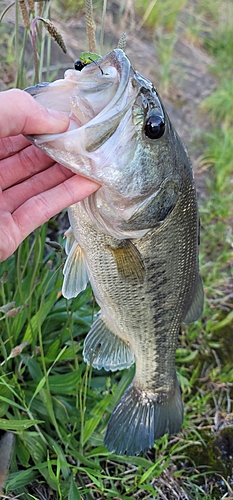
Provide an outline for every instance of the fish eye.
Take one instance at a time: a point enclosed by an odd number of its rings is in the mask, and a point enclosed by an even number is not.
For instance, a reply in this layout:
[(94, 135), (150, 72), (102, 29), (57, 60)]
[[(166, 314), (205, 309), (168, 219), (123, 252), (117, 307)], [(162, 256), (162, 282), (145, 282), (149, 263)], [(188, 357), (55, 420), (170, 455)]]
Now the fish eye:
[(150, 116), (147, 121), (144, 128), (146, 136), (151, 139), (157, 139), (161, 138), (164, 133), (165, 129), (165, 124), (164, 119), (160, 114), (156, 114), (151, 116)]
[(77, 60), (74, 64), (74, 66), (75, 70), (80, 71), (87, 65), (80, 60)]

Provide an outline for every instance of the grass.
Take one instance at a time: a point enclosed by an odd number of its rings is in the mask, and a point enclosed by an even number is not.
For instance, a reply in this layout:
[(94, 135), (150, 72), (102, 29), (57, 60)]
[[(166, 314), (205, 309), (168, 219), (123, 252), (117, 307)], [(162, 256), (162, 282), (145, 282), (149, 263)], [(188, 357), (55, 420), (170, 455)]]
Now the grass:
[[(12, 431), (16, 434), (16, 443), (6, 488), (7, 494), (23, 494), (23, 498), (71, 500), (76, 499), (167, 499), (216, 500), (233, 496), (232, 456), (233, 440), (233, 419), (231, 406), (233, 397), (233, 317), (232, 264), (233, 260), (232, 205), (233, 148), (232, 99), (232, 85), (231, 80), (233, 27), (232, 4), (231, 0), (218, 3), (218, 17), (212, 2), (199, 2), (193, 20), (198, 19), (200, 29), (208, 23), (210, 36), (202, 38), (202, 45), (213, 55), (213, 64), (210, 70), (216, 75), (218, 84), (214, 93), (203, 103), (203, 114), (210, 123), (209, 133), (202, 139), (203, 149), (202, 167), (206, 180), (205, 196), (200, 200), (201, 229), (201, 244), (200, 265), (205, 287), (206, 301), (203, 317), (187, 329), (183, 328), (177, 351), (177, 368), (182, 389), (185, 409), (185, 421), (180, 435), (168, 439), (166, 435), (155, 443), (155, 449), (144, 457), (118, 457), (108, 453), (102, 443), (107, 421), (116, 403), (133, 377), (132, 369), (119, 373), (92, 370), (84, 364), (82, 357), (83, 342), (97, 308), (90, 288), (73, 300), (66, 301), (61, 295), (62, 267), (65, 259), (62, 239), (59, 235), (56, 249), (45, 243), (49, 228), (45, 225), (24, 241), (16, 253), (0, 266), (0, 429)], [(158, 2), (158, 7), (164, 10), (170, 1)], [(25, 82), (25, 70), (19, 81)], [(160, 13), (159, 25), (165, 20)]]
[(155, 27), (162, 26), (167, 30), (173, 32), (176, 24), (177, 18), (181, 9), (184, 8), (187, 0), (166, 0), (166, 2), (162, 2), (158, 0), (135, 0), (135, 7), (137, 11), (145, 20), (145, 26), (150, 29), (154, 29)]

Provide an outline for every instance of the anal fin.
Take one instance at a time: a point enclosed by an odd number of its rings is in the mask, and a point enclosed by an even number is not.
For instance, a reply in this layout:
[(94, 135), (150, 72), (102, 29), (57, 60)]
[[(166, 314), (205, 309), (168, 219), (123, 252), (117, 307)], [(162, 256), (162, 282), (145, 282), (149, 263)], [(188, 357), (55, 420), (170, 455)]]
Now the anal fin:
[(95, 368), (99, 369), (103, 368), (107, 370), (115, 371), (130, 367), (134, 362), (134, 356), (130, 349), (129, 345), (111, 331), (102, 318), (99, 315), (93, 324), (90, 331), (85, 339), (83, 355), (84, 361)]

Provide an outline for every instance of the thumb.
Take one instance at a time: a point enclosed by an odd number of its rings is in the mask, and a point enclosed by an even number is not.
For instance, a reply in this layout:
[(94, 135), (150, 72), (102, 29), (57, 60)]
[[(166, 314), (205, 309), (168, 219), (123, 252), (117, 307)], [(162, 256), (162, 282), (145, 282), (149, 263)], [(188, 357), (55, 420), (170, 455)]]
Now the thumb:
[(40, 104), (31, 96), (27, 93), (18, 89), (12, 89), (6, 91), (0, 92), (0, 107), (1, 111), (0, 134), (0, 138), (22, 134), (32, 134), (59, 133), (64, 131), (68, 128), (69, 122), (68, 116), (63, 113), (53, 110), (49, 110), (45, 108)]

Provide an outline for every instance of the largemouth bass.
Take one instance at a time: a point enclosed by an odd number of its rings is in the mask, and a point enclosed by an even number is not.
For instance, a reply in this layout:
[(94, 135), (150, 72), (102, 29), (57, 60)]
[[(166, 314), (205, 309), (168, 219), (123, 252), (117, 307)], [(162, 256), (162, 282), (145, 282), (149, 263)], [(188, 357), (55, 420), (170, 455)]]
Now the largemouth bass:
[(110, 416), (105, 438), (105, 446), (114, 453), (131, 455), (139, 454), (154, 446), (154, 441), (165, 433), (172, 434), (179, 432), (183, 421), (183, 405), (175, 368), (175, 354), (181, 322), (193, 322), (201, 315), (203, 304), (203, 290), (198, 269), (198, 243), (199, 221), (192, 167), (184, 147), (172, 125), (154, 85), (136, 71), (122, 50), (116, 49), (93, 63), (87, 65), (81, 71), (67, 70), (65, 78), (49, 84), (45, 83), (26, 89), (43, 105), (66, 112), (70, 118), (70, 128), (62, 134), (31, 137), (32, 142), (54, 159), (74, 171), (99, 183), (101, 188), (83, 201), (69, 207), (70, 228), (67, 232), (66, 251), (68, 255), (64, 270), (63, 295), (68, 298), (74, 297), (90, 283), (101, 310), (85, 340), (84, 359), (96, 369), (114, 370), (124, 369), (135, 363), (135, 377)]

